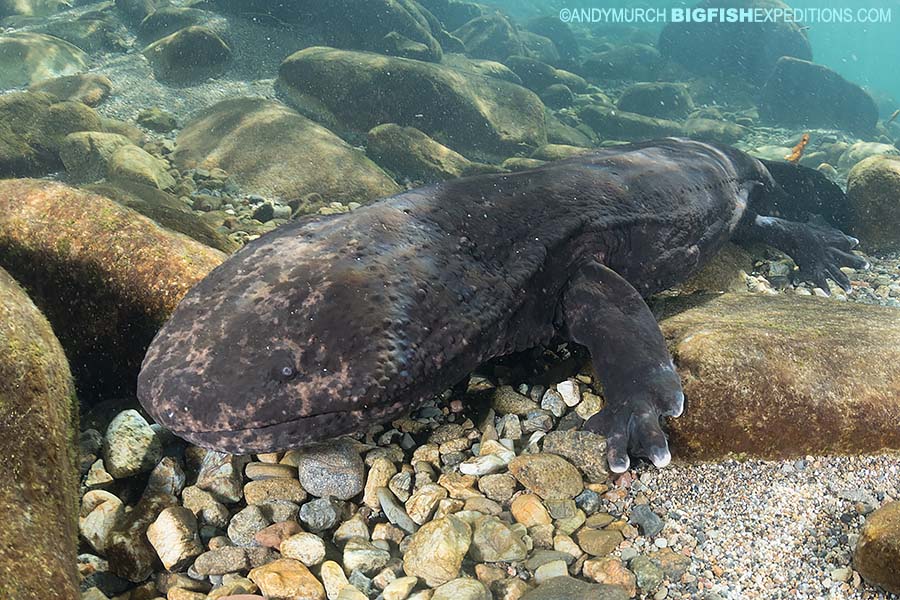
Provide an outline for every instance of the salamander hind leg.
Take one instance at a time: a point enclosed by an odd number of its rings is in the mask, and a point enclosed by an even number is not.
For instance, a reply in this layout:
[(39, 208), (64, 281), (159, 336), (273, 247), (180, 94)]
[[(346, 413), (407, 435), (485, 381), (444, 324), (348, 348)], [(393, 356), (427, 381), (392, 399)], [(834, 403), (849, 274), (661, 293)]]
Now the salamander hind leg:
[(629, 454), (649, 458), (658, 468), (667, 465), (671, 458), (666, 437), (660, 425), (660, 416), (679, 416), (683, 410), (684, 396), (680, 379), (676, 372), (657, 322), (638, 292), (623, 277), (596, 261), (580, 269), (570, 282), (562, 298), (562, 310), (566, 328), (572, 340), (587, 347), (591, 354), (594, 368), (603, 383), (606, 406), (586, 422), (584, 428), (607, 436), (609, 466), (613, 472), (625, 472), (630, 465)]

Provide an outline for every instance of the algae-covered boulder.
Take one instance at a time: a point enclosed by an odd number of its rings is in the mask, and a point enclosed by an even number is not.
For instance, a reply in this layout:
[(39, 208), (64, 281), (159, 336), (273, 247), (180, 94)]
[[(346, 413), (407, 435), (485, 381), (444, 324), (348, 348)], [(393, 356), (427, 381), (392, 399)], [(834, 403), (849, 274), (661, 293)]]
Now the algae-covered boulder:
[(712, 293), (719, 292), (732, 292), (747, 291), (746, 274), (752, 271), (754, 262), (752, 256), (744, 249), (732, 243), (728, 243), (698, 272), (690, 278), (677, 286), (677, 290), (683, 294), (702, 292)]
[(874, 100), (862, 87), (846, 80), (830, 68), (804, 60), (785, 56), (779, 59), (762, 89), (759, 105), (760, 117), (767, 122), (795, 127), (843, 129), (861, 135), (873, 134), (879, 116), (878, 109)]
[(43, 81), (29, 87), (29, 91), (38, 92), (45, 92), (51, 94), (61, 101), (77, 101), (92, 107), (99, 105), (110, 93), (112, 89), (112, 83), (106, 76), (95, 74), (81, 74), (60, 77)]
[(628, 141), (639, 141), (663, 137), (683, 135), (683, 129), (680, 123), (671, 120), (655, 118), (599, 105), (589, 105), (580, 110), (579, 117), (596, 132), (601, 138)]
[(0, 598), (23, 600), (71, 600), (79, 595), (76, 567), (78, 482), (77, 477), (77, 404), (66, 358), (48, 323), (25, 293), (6, 271), (0, 268), (0, 455), (10, 468), (0, 482), (0, 511), (4, 515), (0, 527)]
[(585, 59), (580, 74), (592, 81), (603, 82), (607, 80), (622, 80), (645, 81), (655, 79), (661, 69), (664, 62), (657, 48), (644, 44), (625, 44), (600, 52), (592, 54)]
[(218, 231), (180, 200), (172, 195), (155, 187), (131, 181), (115, 179), (111, 181), (84, 187), (89, 191), (105, 196), (151, 219), (164, 227), (184, 234), (208, 246), (229, 254), (239, 249), (239, 244)]
[(17, 179), (0, 181), (0, 266), (8, 270), (27, 290), (49, 320), (67, 353), (80, 391), (93, 394), (133, 392), (139, 366), (150, 340), (187, 290), (223, 260), (225, 255), (182, 235), (164, 229), (147, 218), (104, 197), (48, 181)]
[(103, 124), (96, 112), (79, 102), (57, 102), (55, 97), (45, 93), (16, 92), (0, 96), (0, 177), (45, 174), (62, 166), (58, 153), (65, 137), (70, 133), (78, 131), (102, 131)]
[(525, 46), (517, 28), (505, 17), (498, 12), (473, 19), (454, 31), (453, 35), (461, 40), (465, 46), (467, 54), (473, 57), (504, 62), (507, 57), (515, 55), (522, 55), (526, 53)]
[(79, 48), (61, 39), (45, 34), (26, 32), (20, 32), (0, 35), (0, 90), (30, 85), (46, 79), (75, 74), (86, 69), (88, 64), (88, 56)]
[(824, 298), (728, 294), (703, 301), (687, 299), (696, 306), (672, 316), (663, 315), (661, 326), (682, 378), (687, 404), (683, 415), (669, 421), (671, 443), (677, 455), (695, 458), (717, 458), (732, 454), (776, 458), (813, 454), (874, 452), (887, 448), (900, 448), (900, 398), (900, 311), (894, 308), (844, 303)]
[[(725, 144), (732, 144), (745, 136), (747, 132), (746, 128), (731, 122), (714, 119), (702, 118), (690, 118), (683, 124), (685, 136), (701, 141)], [(790, 153), (789, 152), (778, 157), (782, 158)]]
[(143, 52), (153, 68), (156, 77), (163, 82), (178, 84), (193, 84), (222, 74), (231, 58), (231, 49), (215, 32), (205, 26), (191, 26), (179, 30), (150, 44)]
[[(756, 22), (727, 22), (716, 20), (709, 22), (671, 22), (663, 28), (657, 44), (663, 56), (681, 64), (689, 70), (697, 74), (748, 80), (755, 83), (763, 83), (781, 56), (790, 56), (811, 61), (812, 51), (804, 29), (798, 21), (787, 19), (762, 19)], [(787, 10), (788, 6), (780, 0), (703, 0), (692, 7), (703, 10), (731, 8), (763, 11)]]
[(687, 86), (683, 84), (664, 82), (657, 83), (640, 83), (634, 84), (625, 89), (617, 103), (619, 109), (630, 112), (663, 119), (683, 119), (693, 110), (694, 104)]
[(130, 48), (127, 31), (120, 21), (109, 11), (91, 11), (83, 13), (67, 15), (63, 18), (53, 19), (36, 28), (35, 32), (47, 34), (62, 39), (87, 53), (92, 54), (99, 52), (127, 52)]
[(900, 249), (900, 169), (900, 156), (881, 155), (870, 157), (856, 164), (850, 171), (848, 182), (848, 193), (852, 214), (852, 231), (866, 249), (881, 251), (894, 251)]
[(575, 74), (555, 67), (535, 59), (521, 56), (510, 56), (505, 60), (505, 64), (518, 75), (525, 87), (537, 92), (541, 92), (553, 85), (560, 84), (565, 85), (575, 92), (584, 92), (588, 84), (583, 78)]
[(0, 0), (0, 18), (12, 16), (24, 16), (41, 17), (50, 15), (69, 7), (69, 3), (65, 0)]
[(900, 594), (900, 522), (900, 502), (895, 501), (887, 503), (869, 515), (861, 532), (853, 557), (853, 566), (866, 581), (894, 594)]
[(857, 164), (870, 157), (877, 156), (900, 156), (900, 150), (893, 145), (884, 143), (859, 141), (851, 145), (842, 152), (838, 161), (838, 168), (844, 170), (849, 170)]
[(544, 106), (534, 93), (518, 85), (427, 62), (319, 47), (312, 47), (293, 54), (281, 64), (278, 83), (293, 102), (307, 99), (324, 107), (347, 129), (364, 133), (383, 122), (415, 127), (444, 144), (473, 158), (481, 156), (505, 156), (546, 143)]
[(422, 132), (412, 127), (404, 127), (394, 124), (384, 124), (370, 130), (367, 137), (367, 153), (376, 163), (393, 172), (414, 181), (425, 183), (437, 182), (470, 174), (494, 171), (498, 168), (478, 163), (474, 163), (458, 153), (435, 141)]
[(129, 144), (117, 148), (110, 157), (108, 165), (108, 177), (123, 179), (162, 189), (172, 188), (176, 183), (174, 178), (168, 172), (168, 165), (165, 161), (154, 156), (136, 145)]
[(114, 133), (80, 131), (69, 134), (65, 137), (59, 149), (59, 156), (68, 173), (70, 181), (79, 182), (90, 182), (97, 181), (106, 177), (108, 173), (108, 167), (114, 153), (121, 147), (134, 145), (127, 137)]
[(228, 172), (245, 191), (296, 199), (316, 192), (330, 201), (363, 203), (398, 192), (400, 188), (360, 151), (353, 148), (328, 130), (277, 102), (256, 98), (235, 98), (218, 103), (195, 116), (179, 133), (173, 160), (180, 169), (195, 168), (221, 168)]

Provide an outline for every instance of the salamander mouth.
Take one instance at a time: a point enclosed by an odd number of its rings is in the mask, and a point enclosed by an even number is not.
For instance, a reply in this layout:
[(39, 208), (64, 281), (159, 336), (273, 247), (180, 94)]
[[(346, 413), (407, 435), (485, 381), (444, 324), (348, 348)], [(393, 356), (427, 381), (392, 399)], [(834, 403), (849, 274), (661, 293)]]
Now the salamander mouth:
[(271, 424), (245, 428), (210, 430), (187, 430), (175, 428), (171, 429), (172, 433), (195, 445), (212, 450), (232, 454), (254, 454), (281, 451), (304, 446), (363, 429), (369, 424), (389, 420), (405, 414), (411, 407), (409, 403), (397, 402), (379, 409), (326, 412)]

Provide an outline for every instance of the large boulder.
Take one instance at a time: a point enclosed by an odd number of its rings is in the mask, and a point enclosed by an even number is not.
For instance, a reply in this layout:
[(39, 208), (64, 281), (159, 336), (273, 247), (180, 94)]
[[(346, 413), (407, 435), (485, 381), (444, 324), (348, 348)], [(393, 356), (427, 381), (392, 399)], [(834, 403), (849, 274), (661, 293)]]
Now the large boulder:
[(619, 109), (630, 112), (663, 119), (684, 119), (693, 111), (694, 107), (693, 101), (686, 85), (675, 83), (661, 82), (659, 83), (637, 83), (625, 89), (617, 103)]
[(231, 58), (231, 49), (215, 31), (203, 26), (188, 26), (154, 42), (145, 48), (143, 53), (152, 66), (157, 79), (169, 83), (182, 85), (199, 83), (209, 78), (213, 78), (222, 74)]
[(0, 266), (8, 270), (26, 289), (51, 322), (70, 359), (78, 387), (85, 397), (132, 393), (139, 367), (148, 343), (188, 289), (222, 261), (225, 255), (182, 235), (163, 229), (151, 220), (106, 198), (53, 182), (23, 179), (0, 180)]
[(552, 85), (559, 84), (565, 85), (575, 92), (581, 93), (586, 91), (588, 84), (582, 77), (561, 69), (556, 68), (550, 65), (532, 58), (520, 56), (510, 56), (505, 60), (506, 65), (521, 79), (523, 86), (540, 93)]
[(895, 501), (887, 503), (875, 511), (868, 517), (860, 535), (853, 557), (853, 566), (865, 580), (893, 594), (900, 594), (900, 522), (900, 502)]
[(683, 128), (678, 122), (646, 116), (600, 105), (588, 105), (579, 112), (579, 116), (583, 122), (592, 128), (601, 139), (608, 139), (628, 141), (639, 141), (671, 136), (679, 136), (683, 134)]
[(79, 48), (61, 39), (45, 34), (26, 32), (18, 32), (0, 36), (0, 90), (30, 85), (46, 79), (73, 74), (86, 70), (89, 57)]
[(44, 17), (55, 13), (69, 7), (69, 3), (65, 0), (0, 0), (0, 18), (12, 16)]
[[(790, 56), (806, 60), (812, 60), (812, 51), (805, 32), (799, 23), (786, 20), (769, 20), (762, 22), (717, 22), (675, 22), (667, 24), (659, 36), (658, 47), (663, 56), (679, 63), (696, 74), (748, 80), (759, 85), (765, 81), (781, 56)], [(767, 11), (789, 8), (780, 0), (703, 0), (691, 8), (704, 10), (732, 8)]]
[(661, 327), (682, 378), (687, 404), (683, 415), (669, 421), (671, 443), (677, 456), (710, 459), (729, 455), (774, 458), (833, 453), (867, 453), (900, 448), (900, 402), (896, 393), (900, 386), (900, 311), (894, 308), (851, 304), (813, 297), (728, 294), (672, 303), (678, 308), (693, 307), (671, 316), (672, 304), (664, 309)]
[(183, 202), (171, 194), (154, 187), (131, 181), (114, 179), (114, 180), (85, 187), (88, 191), (105, 196), (151, 219), (164, 227), (184, 234), (208, 246), (229, 254), (241, 247), (238, 243), (218, 231)]
[(864, 248), (877, 251), (893, 251), (900, 250), (900, 183), (900, 156), (886, 155), (868, 157), (851, 168), (848, 181), (848, 193), (852, 214), (852, 233), (860, 239)]
[(872, 133), (880, 115), (875, 102), (869, 94), (859, 86), (846, 80), (828, 67), (807, 61), (789, 57), (781, 57), (777, 62), (771, 75), (763, 87), (759, 104), (760, 117), (767, 122), (803, 128), (818, 128), (841, 129), (861, 135)]
[(112, 83), (106, 76), (92, 73), (66, 76), (43, 81), (29, 87), (29, 91), (49, 93), (62, 101), (78, 101), (92, 107), (96, 106), (108, 97), (112, 89)]
[(518, 85), (427, 62), (321, 47), (312, 47), (293, 54), (282, 63), (279, 74), (279, 86), (295, 102), (316, 104), (326, 109), (347, 129), (363, 133), (380, 124), (389, 122), (415, 127), (448, 146), (469, 156), (502, 157), (547, 143), (543, 103), (534, 93)]
[(399, 126), (395, 124), (384, 124), (370, 130), (367, 136), (367, 153), (376, 163), (398, 175), (420, 183), (433, 183), (472, 174), (495, 171), (491, 166), (473, 162), (449, 148), (437, 142), (415, 128)]
[(245, 191), (277, 196), (287, 199), (298, 199), (315, 192), (330, 201), (363, 203), (398, 192), (399, 187), (360, 151), (353, 148), (328, 130), (278, 102), (257, 98), (234, 98), (215, 104), (194, 117), (179, 133), (173, 159), (178, 168), (221, 168), (228, 172)]
[(0, 509), (4, 517), (0, 527), (0, 597), (21, 600), (68, 600), (80, 596), (76, 569), (78, 484), (77, 479), (77, 403), (66, 357), (49, 324), (25, 293), (6, 271), (0, 268), (0, 455), (10, 468), (0, 482)]
[(591, 81), (604, 83), (608, 80), (646, 81), (655, 79), (661, 69), (664, 62), (658, 50), (650, 45), (636, 43), (616, 46), (610, 49), (592, 54), (585, 59), (581, 68), (580, 74)]
[(56, 97), (46, 93), (16, 92), (0, 96), (0, 177), (42, 175), (63, 167), (58, 153), (68, 133), (80, 131), (101, 131), (104, 123), (94, 110), (79, 102), (56, 102)]
[(466, 53), (472, 57), (503, 62), (508, 57), (514, 55), (522, 55), (526, 53), (525, 46), (517, 28), (505, 17), (498, 12), (473, 19), (454, 31), (453, 35), (460, 39), (465, 45)]

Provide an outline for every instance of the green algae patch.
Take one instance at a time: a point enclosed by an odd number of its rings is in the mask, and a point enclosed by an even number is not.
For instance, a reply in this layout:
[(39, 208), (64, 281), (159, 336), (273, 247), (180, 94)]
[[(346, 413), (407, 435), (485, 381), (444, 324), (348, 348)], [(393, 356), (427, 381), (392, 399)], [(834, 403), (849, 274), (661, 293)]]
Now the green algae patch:
[(64, 353), (49, 324), (22, 289), (5, 270), (0, 269), (0, 455), (9, 467), (9, 472), (0, 481), (0, 510), (4, 516), (0, 529), (0, 597), (27, 600), (68, 600), (79, 595), (76, 568), (78, 491), (77, 472), (77, 407), (71, 375)]
[(133, 392), (142, 356), (152, 337), (186, 292), (224, 259), (224, 254), (180, 234), (166, 230), (149, 219), (104, 197), (52, 182), (22, 179), (0, 181), (0, 267), (6, 268), (25, 288), (52, 324), (71, 361), (79, 391), (92, 396)]
[(688, 297), (691, 307), (672, 316), (671, 304), (660, 324), (684, 384), (686, 404), (684, 415), (668, 421), (675, 455), (688, 458), (711, 459), (737, 455), (774, 459), (816, 454), (853, 454), (900, 448), (900, 311), (892, 308), (845, 303), (834, 300), (809, 297), (728, 294), (700, 299)]

